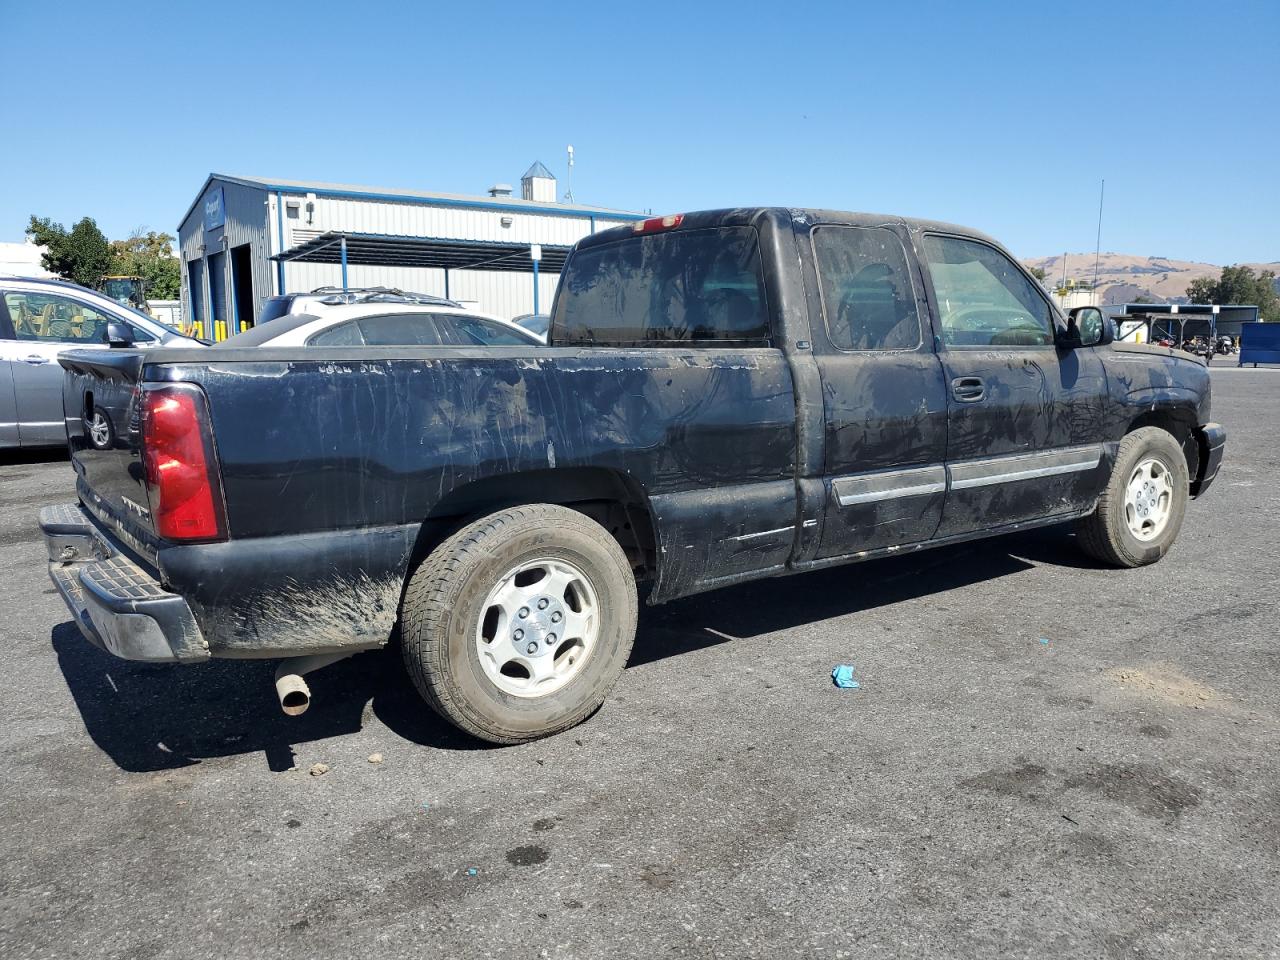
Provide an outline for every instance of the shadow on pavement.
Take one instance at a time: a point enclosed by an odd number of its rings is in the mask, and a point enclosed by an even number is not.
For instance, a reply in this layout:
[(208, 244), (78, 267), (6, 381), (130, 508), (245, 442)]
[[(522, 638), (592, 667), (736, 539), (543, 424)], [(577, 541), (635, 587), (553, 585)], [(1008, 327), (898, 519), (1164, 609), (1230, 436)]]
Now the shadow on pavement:
[[(441, 749), (470, 750), (491, 748), (439, 719), (415, 692), (394, 646), (342, 660), (307, 677), (316, 700), (303, 717), (288, 718), (278, 709), (273, 684), (276, 661), (216, 659), (197, 666), (156, 665), (120, 660), (88, 644), (71, 621), (54, 628), (51, 645), (91, 738), (122, 769), (132, 772), (155, 771), (192, 765), (205, 758), (263, 752), (271, 770), (287, 770), (294, 765), (293, 745), (356, 732), (372, 714), (405, 740)], [(756, 636), (944, 592), (1026, 570), (1035, 562), (1087, 567), (1064, 528), (1055, 528), (730, 588), (652, 608), (642, 608), (639, 630), (629, 666), (638, 666), (736, 639)]]
[(1083, 569), (1100, 568), (1079, 550), (1067, 524), (1023, 533), (928, 550), (912, 554), (835, 567), (806, 574), (744, 584), (644, 610), (629, 666), (636, 666), (742, 638), (763, 635), (827, 619), (862, 612), (1020, 572), (1040, 563)]
[(132, 772), (156, 771), (187, 766), (206, 758), (263, 752), (272, 771), (289, 770), (294, 764), (293, 745), (359, 731), (370, 714), (376, 716), (394, 733), (412, 742), (444, 749), (479, 750), (490, 746), (464, 734), (437, 717), (417, 695), (401, 663), (398, 648), (358, 654), (307, 676), (315, 701), (303, 717), (287, 717), (280, 711), (274, 689), (275, 660), (215, 660), (191, 666), (140, 663), (119, 659), (89, 644), (70, 620), (53, 628), (52, 643), (62, 672), (91, 739), (122, 769)]
[(57, 447), (8, 449), (0, 450), (0, 466), (44, 463), (67, 462), (71, 461), (66, 445)]

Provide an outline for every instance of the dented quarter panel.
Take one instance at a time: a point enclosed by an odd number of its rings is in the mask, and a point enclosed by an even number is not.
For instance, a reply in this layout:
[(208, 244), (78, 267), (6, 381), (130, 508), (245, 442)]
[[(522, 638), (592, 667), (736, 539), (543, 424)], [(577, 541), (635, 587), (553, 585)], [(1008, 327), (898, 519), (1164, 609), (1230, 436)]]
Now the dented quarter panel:
[[(795, 515), (795, 409), (791, 376), (782, 352), (772, 348), (639, 350), (513, 348), (432, 357), (219, 362), (165, 366), (163, 376), (199, 381), (209, 397), (232, 539), (229, 543), (162, 550), (161, 566), (172, 587), (190, 597), (211, 641), (233, 648), (329, 648), (361, 606), (382, 612), (361, 624), (353, 643), (388, 636), (418, 527), (451, 493), (486, 477), (579, 466), (604, 467), (634, 478), (659, 515), (662, 559), (680, 558), (664, 570), (657, 588), (659, 598), (687, 593), (703, 580), (780, 566), (791, 553)], [(787, 535), (738, 541), (737, 536), (782, 527)], [(244, 552), (251, 541), (263, 552)]]

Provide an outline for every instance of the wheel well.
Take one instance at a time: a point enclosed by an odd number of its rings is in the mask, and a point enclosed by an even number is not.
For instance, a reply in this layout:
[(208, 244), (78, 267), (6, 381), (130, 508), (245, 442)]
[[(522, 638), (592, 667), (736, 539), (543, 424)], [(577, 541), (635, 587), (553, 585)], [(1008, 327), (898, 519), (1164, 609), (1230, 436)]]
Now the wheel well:
[(603, 468), (582, 467), (540, 470), (489, 477), (467, 483), (451, 491), (438, 502), (424, 522), (415, 544), (412, 562), (414, 567), (441, 542), (474, 519), (507, 507), (537, 503), (555, 504), (571, 508), (593, 519), (611, 533), (629, 559), (638, 580), (652, 579), (656, 571), (657, 548), (654, 525), (647, 495), (636, 480), (624, 472)]
[(1145, 411), (1130, 423), (1127, 433), (1131, 433), (1143, 427), (1156, 427), (1170, 433), (1179, 444), (1186, 460), (1189, 475), (1193, 481), (1197, 475), (1200, 454), (1198, 442), (1194, 431), (1197, 424), (1197, 417), (1194, 410), (1179, 407)]

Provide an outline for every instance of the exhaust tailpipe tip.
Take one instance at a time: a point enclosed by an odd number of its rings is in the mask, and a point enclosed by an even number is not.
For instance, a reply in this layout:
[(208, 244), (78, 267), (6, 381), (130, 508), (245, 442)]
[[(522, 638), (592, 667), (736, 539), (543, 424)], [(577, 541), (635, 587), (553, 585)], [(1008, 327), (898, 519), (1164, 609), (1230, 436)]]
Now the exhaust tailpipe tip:
[(281, 662), (275, 674), (276, 693), (283, 711), (287, 716), (299, 716), (307, 711), (311, 700), (311, 693), (303, 675), (353, 655), (356, 651), (302, 656), (287, 659)]
[(290, 673), (276, 678), (276, 690), (280, 705), (284, 713), (289, 716), (299, 716), (306, 712), (310, 704), (311, 694), (305, 679), (301, 675), (294, 673)]

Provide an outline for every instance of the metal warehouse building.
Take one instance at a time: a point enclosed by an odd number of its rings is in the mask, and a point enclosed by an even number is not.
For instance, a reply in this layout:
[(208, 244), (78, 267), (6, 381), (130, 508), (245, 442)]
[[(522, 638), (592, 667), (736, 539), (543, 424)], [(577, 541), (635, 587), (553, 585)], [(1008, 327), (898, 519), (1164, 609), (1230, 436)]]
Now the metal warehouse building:
[(504, 184), (493, 186), (486, 197), (211, 174), (179, 225), (183, 320), (217, 340), (252, 325), (266, 298), (279, 293), (309, 291), (322, 286), (386, 286), (446, 296), (503, 318), (548, 310), (565, 256), (575, 241), (596, 231), (642, 219), (642, 214), (556, 202), (556, 180), (541, 163), (535, 163), (522, 178), (520, 199)]

